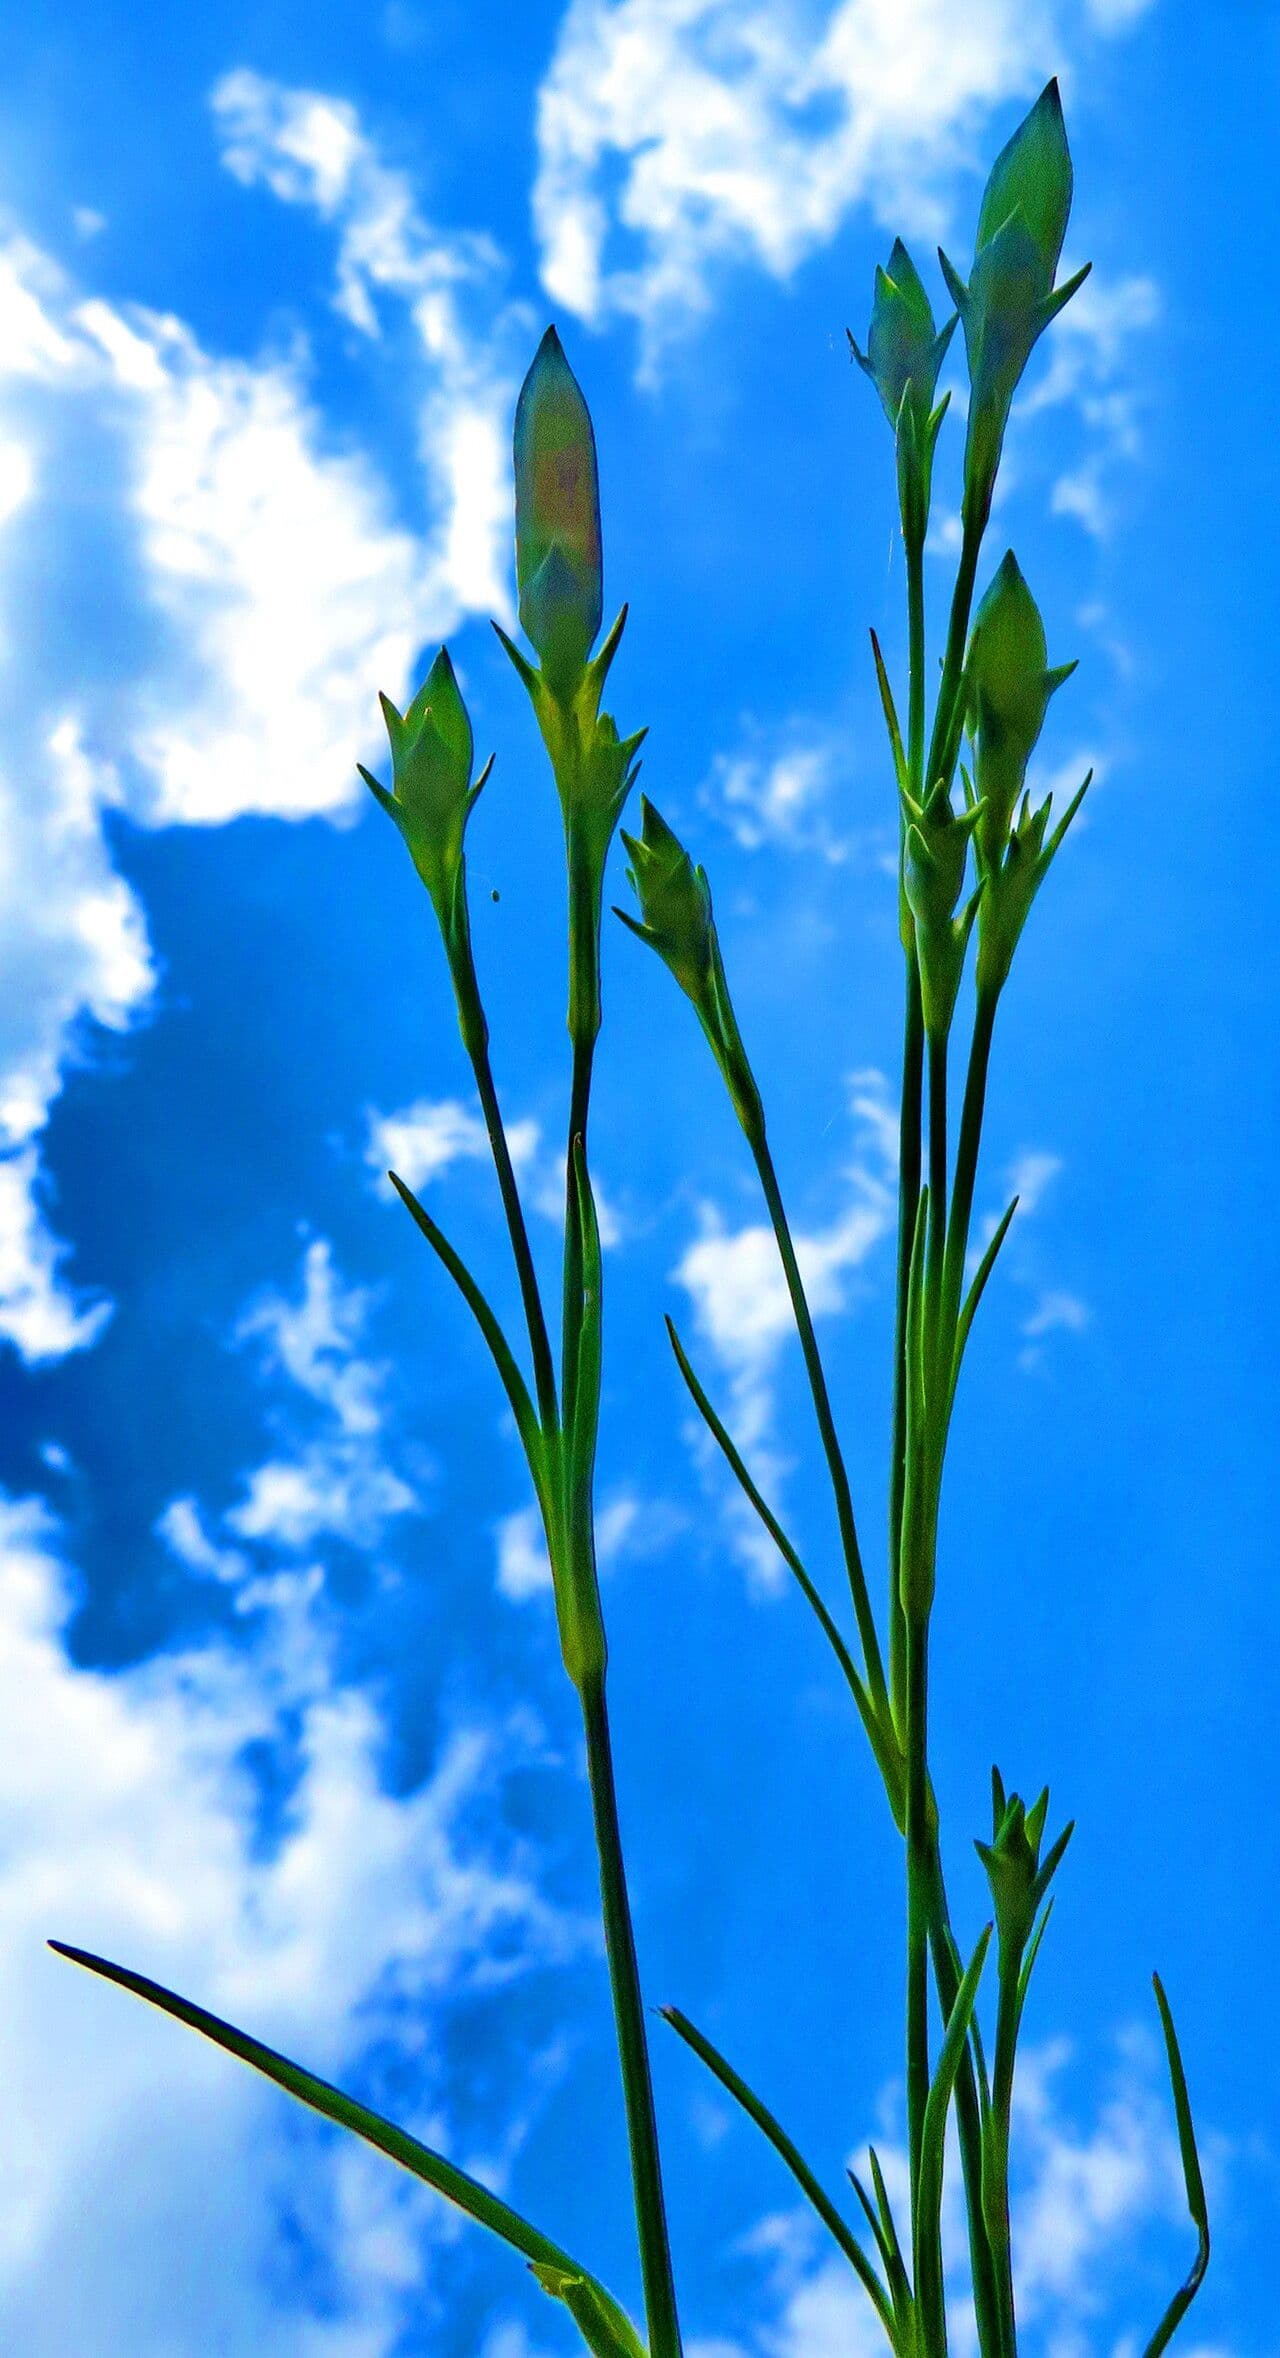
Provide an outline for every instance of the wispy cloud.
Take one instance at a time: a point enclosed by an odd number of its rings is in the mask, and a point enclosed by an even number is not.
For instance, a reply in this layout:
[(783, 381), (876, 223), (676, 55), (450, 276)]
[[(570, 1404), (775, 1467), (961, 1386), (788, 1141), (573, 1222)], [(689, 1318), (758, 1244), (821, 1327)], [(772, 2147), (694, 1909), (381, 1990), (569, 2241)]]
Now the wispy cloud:
[[(629, 315), (640, 324), (643, 367), (652, 375), (669, 338), (710, 308), (727, 265), (748, 262), (781, 280), (832, 238), (855, 207), (865, 204), (885, 226), (933, 237), (943, 230), (957, 173), (973, 168), (990, 112), (1010, 100), (1030, 96), (1060, 61), (1068, 11), (1042, 0), (853, 0), (800, 10), (776, 0), (572, 0), (539, 96), (535, 215), (545, 284), (555, 300), (591, 322)], [(1119, 32), (1138, 12), (1130, 0), (1096, 0), (1092, 20), (1099, 31)]]
[(754, 851), (775, 846), (793, 852), (815, 852), (832, 865), (844, 864), (853, 849), (848, 835), (837, 830), (830, 816), (831, 793), (842, 768), (835, 735), (794, 720), (771, 728), (749, 717), (743, 721), (739, 745), (715, 756), (697, 797), (702, 806), (720, 821), (743, 849)]
[[(0, 1996), (9, 2030), (0, 2059), (0, 2167), (14, 2193), (0, 2238), (0, 2279), (8, 2329), (33, 2358), (58, 2358), (90, 2337), (98, 2358), (172, 2344), (175, 2318), (198, 2314), (200, 2343), (239, 2358), (388, 2358), (429, 2291), (431, 2246), (448, 2230), (385, 2162), (325, 2137), (210, 2050), (120, 1994), (85, 1981), (42, 1949), (53, 1933), (139, 1965), (327, 2073), (378, 2094), (372, 2056), (400, 2057), (397, 2107), (423, 2135), (458, 2148), (433, 2081), (451, 2006), (574, 1951), (580, 1932), (537, 1898), (517, 1847), (500, 1833), (503, 1779), (540, 1752), (537, 1730), (520, 1722), (461, 1728), (444, 1739), (426, 1783), (397, 1796), (381, 1780), (386, 1731), (370, 1694), (338, 1680), (322, 1585), (296, 1576), (262, 1585), (231, 1645), (215, 1639), (109, 1673), (72, 1660), (65, 1635), (79, 1587), (49, 1510), (33, 1498), (0, 1500), (0, 1705), (7, 1730), (6, 1874), (0, 1887)], [(267, 1830), (248, 1761), (272, 1760), (286, 1804)], [(304, 2285), (272, 2265), (286, 2221), (316, 2265)], [(497, 2154), (519, 2121), (509, 2115), (487, 2130)], [(129, 2234), (118, 2232), (120, 2186), (128, 2187)], [(485, 1843), (476, 1832), (478, 1803), (497, 1830)]]
[[(501, 299), (501, 260), (489, 240), (427, 224), (404, 177), (388, 170), (346, 102), (239, 72), (221, 82), (213, 103), (227, 163), (238, 182), (309, 210), (336, 248), (336, 302), (372, 349), (385, 305), (398, 303), (413, 321), (424, 527), (404, 523), (373, 459), (331, 435), (313, 397), (306, 345), (252, 359), (209, 351), (188, 321), (94, 294), (18, 233), (0, 242), (0, 714), (7, 748), (0, 789), (7, 857), (0, 880), (0, 1216), (0, 1336), (33, 1361), (87, 1346), (101, 1330), (109, 1305), (73, 1290), (45, 1218), (35, 1147), (70, 1061), (86, 1052), (92, 1023), (121, 1032), (145, 1010), (155, 981), (143, 912), (115, 869), (103, 817), (115, 808), (142, 824), (219, 823), (247, 813), (346, 816), (360, 795), (354, 756), (374, 751), (377, 688), (404, 696), (418, 651), (473, 612), (508, 611), (505, 435), (514, 383), (508, 353), (520, 316)], [(120, 654), (105, 676), (89, 677), (63, 633), (39, 639), (7, 588), (16, 536), (39, 536), (42, 576), (74, 575), (87, 485), (98, 526), (113, 550), (111, 631)]]

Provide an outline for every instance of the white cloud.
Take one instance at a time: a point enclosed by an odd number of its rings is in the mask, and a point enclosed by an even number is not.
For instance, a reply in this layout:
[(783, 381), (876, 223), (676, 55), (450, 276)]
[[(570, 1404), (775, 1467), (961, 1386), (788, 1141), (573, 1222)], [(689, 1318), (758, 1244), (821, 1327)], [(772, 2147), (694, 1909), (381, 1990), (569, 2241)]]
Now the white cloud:
[(1141, 402), (1135, 385), (1141, 342), (1161, 317), (1161, 293), (1152, 278), (1135, 273), (1110, 282), (1096, 269), (1055, 323), (1048, 345), (1049, 366), (1018, 404), (1013, 445), (1015, 457), (1026, 422), (1045, 409), (1070, 405), (1079, 416), (1085, 445), (1079, 458), (1058, 476), (1051, 494), (1051, 510), (1074, 517), (1094, 538), (1106, 538), (1113, 522), (1113, 483), (1117, 468), (1138, 458), (1142, 449)]
[(774, 845), (793, 851), (814, 850), (832, 864), (842, 864), (850, 856), (850, 842), (833, 831), (825, 810), (838, 765), (838, 748), (833, 740), (816, 736), (812, 729), (793, 722), (779, 731), (768, 731), (749, 718), (743, 726), (743, 742), (734, 752), (717, 754), (697, 799), (717, 817), (742, 847), (752, 851)]
[(321, 1431), (309, 1439), (292, 1438), (287, 1454), (269, 1459), (246, 1475), (246, 1496), (227, 1514), (227, 1523), (240, 1539), (264, 1540), (290, 1551), (306, 1550), (322, 1535), (339, 1537), (360, 1548), (376, 1547), (390, 1521), (421, 1506), (418, 1494), (383, 1457), (383, 1395), (388, 1369), (361, 1356), (357, 1348), (370, 1305), (367, 1293), (345, 1285), (334, 1269), (331, 1246), (317, 1237), (305, 1249), (302, 1296), (295, 1301), (268, 1290), (239, 1321), (234, 1340), (260, 1342), (267, 1374), (281, 1374), (323, 1412)]
[[(0, 247), (0, 714), (7, 751), (0, 783), (0, 1152), (35, 1142), (90, 1020), (123, 1031), (145, 1008), (154, 980), (143, 915), (114, 868), (102, 815), (115, 806), (143, 824), (217, 823), (248, 812), (343, 817), (361, 798), (354, 757), (375, 751), (377, 688), (404, 697), (418, 650), (475, 611), (507, 611), (509, 348), (519, 317), (496, 299), (497, 254), (485, 240), (431, 230), (343, 103), (240, 75), (221, 85), (217, 109), (237, 177), (313, 208), (336, 241), (340, 300), (369, 336), (377, 327), (376, 299), (406, 306), (417, 331), (416, 399), (427, 528), (410, 529), (369, 457), (331, 436), (311, 396), (305, 347), (252, 360), (207, 352), (187, 322), (88, 294), (26, 238), (10, 234)], [(43, 573), (75, 572), (79, 484), (89, 476), (102, 529), (113, 538), (113, 622), (123, 649), (107, 680), (85, 681), (75, 648), (61, 640), (27, 644), (27, 618), (6, 595), (5, 546), (16, 531), (40, 534)], [(9, 1165), (0, 1336), (37, 1358), (85, 1345), (101, 1327), (58, 1277), (60, 1249), (44, 1228), (31, 1158)]]
[[(227, 168), (247, 187), (265, 183), (281, 201), (312, 208), (339, 231), (336, 307), (364, 336), (379, 336), (378, 297), (389, 294), (408, 305), (430, 375), (419, 421), (423, 456), (443, 509), (436, 561), (463, 609), (510, 617), (508, 540), (510, 528), (509, 435), (515, 383), (499, 355), (511, 330), (528, 326), (524, 314), (507, 310), (494, 328), (501, 257), (490, 239), (470, 233), (444, 235), (422, 217), (405, 176), (384, 166), (349, 103), (318, 92), (293, 89), (241, 68), (220, 80), (212, 99)], [(469, 330), (463, 306), (469, 291), (486, 303), (489, 323), (481, 334)]]
[(1084, 1331), (1090, 1321), (1091, 1313), (1087, 1304), (1077, 1297), (1061, 1289), (1046, 1289), (1041, 1294), (1034, 1309), (1022, 1324), (1021, 1331), (1024, 1337), (1035, 1338), (1059, 1329), (1077, 1333)]
[(496, 1584), (500, 1593), (510, 1601), (520, 1603), (552, 1591), (552, 1574), (539, 1511), (535, 1504), (514, 1511), (501, 1519), (495, 1528), (497, 1547)]
[[(780, 280), (834, 236), (853, 209), (865, 204), (888, 229), (931, 238), (942, 232), (956, 172), (976, 165), (988, 142), (988, 117), (1007, 102), (1029, 98), (1061, 59), (1066, 10), (1047, 0), (843, 0), (835, 7), (761, 0), (572, 0), (538, 99), (538, 173), (532, 202), (545, 283), (554, 300), (593, 323), (621, 313), (638, 319), (649, 374), (671, 334), (709, 307), (726, 264), (749, 261)], [(1139, 12), (1135, 0), (1091, 0), (1095, 25), (1117, 32)]]
[[(29, 1499), (0, 1501), (0, 1706), (9, 1735), (0, 1808), (7, 1869), (0, 1887), (0, 2001), (9, 2030), (0, 2059), (0, 2169), (11, 2192), (0, 2231), (0, 2281), (8, 2329), (31, 2358), (57, 2358), (90, 2335), (96, 2358), (161, 2348), (185, 2358), (212, 2347), (239, 2358), (390, 2358), (412, 2308), (421, 2314), (431, 2244), (446, 2230), (434, 2200), (375, 2157), (315, 2134), (303, 2116), (204, 2045), (119, 1992), (91, 1983), (42, 1949), (49, 1933), (124, 1958), (343, 2081), (375, 2050), (416, 2053), (419, 2094), (407, 2125), (446, 2145), (457, 2137), (431, 2095), (447, 2005), (569, 1951), (579, 1935), (542, 1904), (517, 1865), (459, 1830), (537, 1741), (532, 1728), (461, 1729), (444, 1743), (427, 1783), (399, 1797), (381, 1785), (382, 1724), (367, 1694), (334, 1682), (330, 1628), (316, 1583), (276, 1582), (232, 1648), (216, 1641), (109, 1674), (71, 1661), (65, 1634), (76, 1591), (48, 1510)], [(288, 1724), (299, 1736), (282, 1820), (264, 1840), (245, 1753), (276, 1752)], [(318, 2262), (320, 2289), (314, 2295), (274, 2265), (285, 2221)]]
[(54, 1238), (43, 1220), (38, 1198), (38, 1161), (33, 1147), (0, 1158), (0, 1336), (14, 1345), (29, 1365), (39, 1365), (92, 1345), (112, 1313), (109, 1301), (73, 1290), (59, 1273), (69, 1249)]
[[(488, 1160), (491, 1148), (482, 1116), (457, 1100), (419, 1101), (385, 1116), (370, 1111), (364, 1161), (381, 1177), (391, 1168), (415, 1194), (459, 1160)], [(508, 1149), (517, 1172), (529, 1166), (537, 1152), (540, 1136), (538, 1123), (525, 1119), (505, 1124)]]
[(1004, 0), (960, 8), (951, 0), (851, 0), (827, 10), (736, 0), (574, 0), (538, 100), (539, 171), (533, 201), (546, 285), (555, 299), (590, 321), (621, 311), (642, 321), (650, 363), (670, 329), (709, 306), (715, 272), (728, 260), (748, 259), (780, 279), (831, 238), (854, 205), (870, 202), (881, 220), (934, 232), (942, 222), (942, 194), (988, 109), (1005, 99), (1032, 90), (1045, 58), (1049, 11)]
[[(731, 1232), (715, 1206), (702, 1207), (703, 1234), (687, 1248), (673, 1274), (692, 1299), (696, 1326), (730, 1376), (730, 1400), (725, 1422), (766, 1497), (776, 1509), (778, 1488), (788, 1468), (771, 1445), (774, 1369), (782, 1345), (795, 1330), (790, 1300), (772, 1228), (760, 1221)], [(883, 1075), (864, 1071), (853, 1076), (851, 1107), (857, 1127), (857, 1152), (844, 1174), (851, 1201), (823, 1230), (792, 1232), (810, 1309), (815, 1321), (845, 1308), (848, 1280), (892, 1227), (896, 1212), (897, 1124), (889, 1109)], [(735, 1544), (755, 1586), (777, 1590), (785, 1577), (772, 1544), (735, 1486), (727, 1509)], [(705, 1465), (719, 1457), (699, 1420), (688, 1427)]]

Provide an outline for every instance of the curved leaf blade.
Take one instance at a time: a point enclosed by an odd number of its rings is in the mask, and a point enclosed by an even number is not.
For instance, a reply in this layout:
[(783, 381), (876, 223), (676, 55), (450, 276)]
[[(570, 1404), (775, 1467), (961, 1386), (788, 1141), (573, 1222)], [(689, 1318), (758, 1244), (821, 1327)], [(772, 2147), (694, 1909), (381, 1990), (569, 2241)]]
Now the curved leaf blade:
[(583, 2286), (594, 2315), (606, 2320), (615, 2339), (609, 2358), (636, 2358), (642, 2346), (627, 2315), (589, 2272), (480, 2182), (369, 2108), (283, 2055), (142, 1974), (60, 1941), (50, 1940), (47, 1945), (60, 1955), (156, 2006), (247, 2064), (326, 2119), (350, 2131), (384, 2153), (521, 2254), (536, 2270), (547, 2270)]
[(1206, 2195), (1198, 2155), (1186, 2081), (1172, 2017), (1160, 1977), (1153, 1973), (1152, 1980), (1165, 2040), (1189, 2213), (1198, 2233), (1198, 2251), (1187, 2278), (1174, 2295), (1144, 2353), (1144, 2358), (1159, 2358), (1195, 2297), (1206, 2271), (1210, 2254), (1210, 2237)]

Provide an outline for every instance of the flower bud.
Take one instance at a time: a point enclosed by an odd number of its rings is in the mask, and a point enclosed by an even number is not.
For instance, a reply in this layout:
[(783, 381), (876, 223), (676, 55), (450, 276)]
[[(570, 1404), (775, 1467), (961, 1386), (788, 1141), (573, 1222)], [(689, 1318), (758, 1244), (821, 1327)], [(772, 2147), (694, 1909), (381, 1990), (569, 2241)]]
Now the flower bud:
[(1089, 264), (1057, 290), (1054, 283), (1071, 207), (1073, 174), (1056, 79), (1050, 82), (998, 157), (987, 182), (980, 211), (973, 268), (967, 287), (941, 250), (938, 260), (963, 322), (971, 389), (965, 468), (966, 513), (985, 522), (1013, 395), (1037, 339), (1088, 275)]
[(1048, 1807), (1049, 1793), (1046, 1787), (1030, 1811), (1015, 1792), (1006, 1799), (999, 1771), (993, 1768), (993, 1839), (990, 1845), (975, 1841), (975, 1847), (986, 1871), (995, 1907), (1002, 1973), (1017, 1969), (1034, 1927), (1035, 1917), (1074, 1830), (1070, 1822), (1041, 1863), (1040, 1849)]
[(463, 841), (466, 821), (489, 770), (472, 786), (473, 733), (447, 650), (440, 648), (426, 680), (402, 716), (384, 695), (381, 702), (390, 742), (394, 775), (390, 793), (361, 765), (360, 774), (402, 834), (448, 939), (458, 921), (464, 870)]
[(554, 326), (544, 336), (521, 388), (515, 418), (516, 563), (520, 621), (537, 653), (549, 685), (561, 696), (570, 696), (580, 680), (601, 624), (603, 592), (600, 514), (595, 440), (586, 401), (564, 355)]
[(622, 838), (634, 864), (627, 873), (641, 903), (642, 923), (617, 908), (615, 912), (629, 929), (657, 951), (693, 1004), (727, 1084), (740, 1122), (750, 1140), (764, 1137), (763, 1111), (730, 998), (713, 917), (710, 890), (703, 868), (695, 868), (683, 846), (646, 797), (641, 796), (642, 834), (638, 839), (623, 831)]
[(969, 644), (966, 673), (970, 725), (977, 741), (976, 786), (983, 807), (978, 824), (978, 846), (985, 867), (994, 868), (1001, 858), (1032, 751), (1039, 739), (1050, 697), (1075, 668), (1074, 663), (1054, 670), (1046, 669), (1046, 640), (1040, 613), (1013, 554), (1008, 551), (977, 612)]
[(931, 410), (940, 367), (954, 331), (955, 317), (938, 334), (928, 296), (904, 243), (895, 241), (887, 271), (877, 266), (872, 314), (864, 356), (849, 331), (849, 342), (855, 359), (878, 390), (889, 423), (896, 431), (905, 394), (909, 385), (919, 427), (923, 427)]

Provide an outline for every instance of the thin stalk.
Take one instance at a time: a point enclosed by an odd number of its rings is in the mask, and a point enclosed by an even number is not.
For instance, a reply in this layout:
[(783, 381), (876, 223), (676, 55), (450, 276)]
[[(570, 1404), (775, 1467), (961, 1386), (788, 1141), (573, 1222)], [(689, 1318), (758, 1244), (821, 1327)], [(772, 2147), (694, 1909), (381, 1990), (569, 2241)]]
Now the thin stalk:
[(681, 2345), (666, 2218), (649, 2057), (630, 1908), (624, 1870), (605, 1694), (604, 1672), (583, 1685), (582, 1699), (589, 1779), (600, 1868), (603, 1919), (624, 2095), (649, 2345), (651, 2358), (680, 2358)]
[(581, 1138), (585, 1149), (595, 1041), (590, 1037), (574, 1040), (571, 1100), (566, 1149), (566, 1209), (563, 1284), (561, 1385), (566, 1429), (572, 1425), (576, 1403), (576, 1366), (583, 1271), (573, 1169), (574, 1139)]
[(992, 2078), (992, 2132), (994, 2159), (987, 2198), (987, 2230), (992, 2249), (1006, 2350), (1016, 2352), (1016, 2315), (1012, 2272), (1008, 2182), (1010, 2135), (1018, 2009), (1017, 1990), (1018, 1970), (1015, 1962), (1011, 1975), (1006, 1968), (1001, 1972)]
[(892, 1456), (890, 1489), (889, 1618), (890, 1687), (894, 1719), (900, 1732), (905, 1725), (906, 1705), (905, 1619), (901, 1599), (901, 1552), (906, 1470), (907, 1432), (906, 1329), (908, 1284), (920, 1191), (922, 1152), (922, 1101), (924, 1036), (919, 967), (913, 951), (908, 958), (899, 1143), (899, 1212), (894, 1357)]
[(929, 1873), (927, 1732), (928, 1660), (928, 1622), (912, 1613), (907, 1619), (907, 1796), (906, 1857), (907, 1923), (907, 2096), (916, 2290), (920, 2285), (919, 2192), (925, 2111), (930, 2085), (928, 2022), (928, 1881)]
[(909, 690), (908, 727), (908, 771), (911, 793), (918, 803), (922, 798), (926, 689), (925, 668), (924, 531), (910, 531), (905, 514), (903, 521), (907, 581)]
[(557, 1420), (557, 1396), (552, 1354), (526, 1226), (487, 1049), (482, 1049), (471, 1057), (514, 1255), (531, 1346), (540, 1419), (545, 1433), (554, 1431)]
[(956, 722), (976, 573), (987, 515), (965, 518), (960, 558), (954, 587), (942, 673), (924, 781), (932, 786), (941, 775), (949, 779), (960, 744)]
[(554, 1431), (557, 1418), (556, 1391), (552, 1357), (531, 1250), (489, 1058), (489, 1031), (480, 994), (464, 900), (460, 931), (445, 937), (462, 1040), (472, 1066), (488, 1134), (518, 1276), (533, 1359), (540, 1419), (545, 1433)]
[(948, 1382), (942, 1370), (951, 1370), (943, 1300), (943, 1271), (948, 1234), (948, 1035), (932, 1033), (929, 1037), (929, 1254), (924, 1265), (924, 1330), (929, 1348), (929, 1382), (926, 1386), (926, 1412), (933, 1427), (933, 1457), (939, 1484), (943, 1476), (943, 1451), (945, 1447), (945, 1405), (948, 1401)]
[(972, 1210), (990, 1056), (998, 995), (986, 991), (978, 993), (961, 1117), (951, 1215), (948, 1228), (943, 1294), (948, 1326), (953, 1333), (959, 1311)]
[(835, 1499), (837, 1516), (870, 1690), (878, 1705), (886, 1705), (888, 1700), (879, 1641), (862, 1563), (849, 1484), (812, 1321), (775, 1169), (763, 1130), (750, 1141), (782, 1261)]
[[(997, 2272), (982, 2208), (982, 2142), (981, 2119), (972, 2054), (967, 2045), (956, 2083), (957, 2118), (964, 2183), (976, 2320), (982, 2358), (1016, 2358), (1003, 2339)], [(958, 1994), (961, 1977), (951, 1931), (936, 1815), (931, 1822), (928, 1890), (929, 1933), (935, 1980), (944, 2023), (949, 2018)]]

